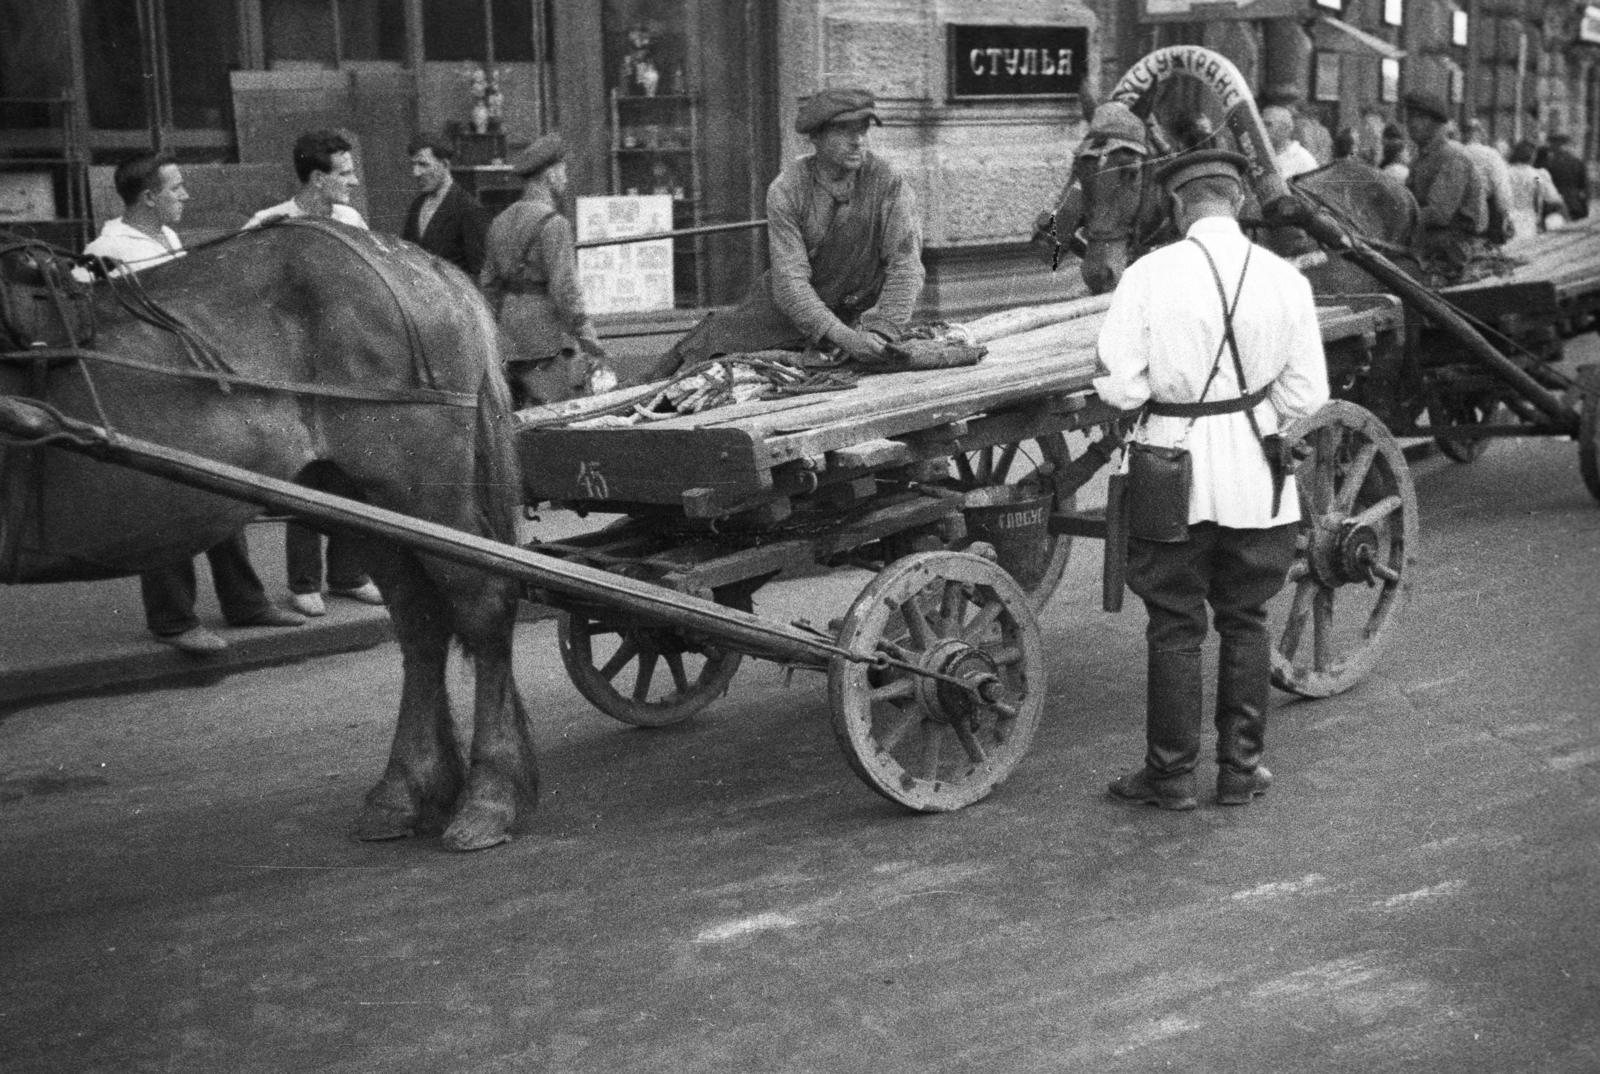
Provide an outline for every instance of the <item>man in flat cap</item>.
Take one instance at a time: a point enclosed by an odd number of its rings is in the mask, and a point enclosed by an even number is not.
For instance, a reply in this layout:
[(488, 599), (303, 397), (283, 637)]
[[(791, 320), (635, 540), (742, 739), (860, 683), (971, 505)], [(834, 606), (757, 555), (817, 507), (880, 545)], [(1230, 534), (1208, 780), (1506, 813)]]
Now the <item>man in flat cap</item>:
[(831, 88), (801, 101), (795, 130), (809, 137), (816, 151), (788, 165), (768, 188), (767, 207), (770, 267), (736, 309), (702, 320), (657, 366), (652, 375), (662, 377), (715, 354), (814, 347), (868, 360), (880, 357), (910, 317), (923, 283), (920, 221), (912, 189), (888, 162), (867, 150), (869, 125), (878, 122), (873, 94), (860, 88)]
[[(523, 196), (500, 213), (490, 224), (480, 285), (513, 349), (505, 365), (518, 407), (560, 401), (581, 394), (586, 378), (612, 377), (608, 359), (586, 310), (578, 277), (572, 225), (555, 204), (568, 190), (565, 144), (558, 133), (548, 134), (535, 141), (511, 161), (512, 170), (526, 180)], [(577, 350), (581, 350), (585, 360), (577, 361)]]
[(1407, 182), (1420, 208), (1417, 247), (1425, 268), (1447, 283), (1460, 281), (1468, 263), (1485, 251), (1483, 237), (1488, 227), (1488, 194), (1467, 151), (1449, 137), (1450, 107), (1437, 95), (1419, 91), (1405, 95), (1407, 131), (1418, 150)]
[(1242, 806), (1268, 789), (1273, 777), (1261, 762), (1270, 690), (1271, 650), (1263, 607), (1282, 587), (1295, 555), (1299, 502), (1294, 482), (1277, 458), (1275, 434), (1291, 420), (1317, 411), (1330, 397), (1312, 288), (1294, 266), (1247, 240), (1237, 222), (1248, 162), (1236, 152), (1210, 149), (1181, 154), (1156, 173), (1185, 240), (1157, 249), (1128, 267), (1116, 290), (1097, 343), (1107, 374), (1093, 382), (1101, 398), (1113, 406), (1143, 415), (1131, 439), (1154, 447), (1187, 449), (1191, 470), (1188, 495), (1169, 487), (1165, 497), (1140, 484), (1135, 466), (1129, 480), (1130, 522), (1165, 512), (1167, 531), (1130, 527), (1128, 583), (1147, 608), (1148, 677), (1144, 766), (1110, 783), (1111, 796), (1174, 810), (1194, 809), (1203, 707), (1201, 654), (1210, 606), (1221, 641), (1216, 702), (1217, 803)]

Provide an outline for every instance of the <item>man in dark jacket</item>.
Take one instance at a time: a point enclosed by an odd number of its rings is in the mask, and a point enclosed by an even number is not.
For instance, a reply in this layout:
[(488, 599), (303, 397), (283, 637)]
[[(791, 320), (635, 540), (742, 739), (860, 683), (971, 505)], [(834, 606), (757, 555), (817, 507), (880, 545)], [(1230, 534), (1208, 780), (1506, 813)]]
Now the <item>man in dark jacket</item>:
[(1569, 150), (1570, 136), (1563, 134), (1554, 134), (1549, 137), (1549, 149), (1544, 166), (1567, 207), (1570, 218), (1575, 221), (1583, 219), (1588, 215), (1589, 185), (1587, 168), (1584, 162)]
[(487, 212), (477, 200), (453, 181), (450, 170), (454, 150), (450, 143), (439, 137), (426, 136), (414, 139), (409, 148), (413, 171), (420, 193), (409, 207), (401, 237), (420, 245), (432, 253), (454, 264), (475, 280), (482, 268), (489, 220)]
[(1486, 252), (1482, 237), (1488, 226), (1488, 193), (1466, 149), (1448, 137), (1451, 108), (1440, 96), (1418, 91), (1405, 96), (1407, 132), (1418, 149), (1408, 181), (1420, 209), (1417, 245), (1426, 268), (1451, 284), (1460, 281), (1468, 264)]

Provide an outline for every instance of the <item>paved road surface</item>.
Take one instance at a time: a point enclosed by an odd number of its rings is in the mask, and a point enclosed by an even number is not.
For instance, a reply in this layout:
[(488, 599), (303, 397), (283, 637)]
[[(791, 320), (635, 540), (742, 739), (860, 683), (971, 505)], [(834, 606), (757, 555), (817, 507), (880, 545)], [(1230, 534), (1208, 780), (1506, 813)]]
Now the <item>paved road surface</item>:
[[(214, 685), (39, 705), (0, 722), (0, 1072), (831, 1072), (1425, 1072), (1600, 1071), (1600, 511), (1581, 487), (1571, 444), (1500, 443), (1472, 467), (1428, 465), (1420, 479), (1425, 540), (1420, 589), (1400, 641), (1365, 684), (1338, 699), (1278, 706), (1268, 742), (1278, 787), (1255, 807), (1172, 814), (1107, 801), (1103, 783), (1141, 752), (1142, 615), (1098, 612), (1098, 548), (1084, 545), (1044, 623), (1051, 654), (1051, 712), (1022, 768), (990, 801), (951, 816), (909, 817), (856, 782), (832, 741), (821, 681), (748, 666), (724, 702), (686, 726), (652, 732), (625, 729), (587, 708), (556, 667), (550, 623), (527, 626), (518, 641), (523, 691), (534, 702), (546, 784), (534, 833), (513, 845), (471, 857), (444, 854), (434, 842), (356, 845), (343, 832), (386, 751), (398, 676), (392, 647), (235, 675)], [(837, 615), (811, 584), (780, 586), (763, 603), (768, 614)]]

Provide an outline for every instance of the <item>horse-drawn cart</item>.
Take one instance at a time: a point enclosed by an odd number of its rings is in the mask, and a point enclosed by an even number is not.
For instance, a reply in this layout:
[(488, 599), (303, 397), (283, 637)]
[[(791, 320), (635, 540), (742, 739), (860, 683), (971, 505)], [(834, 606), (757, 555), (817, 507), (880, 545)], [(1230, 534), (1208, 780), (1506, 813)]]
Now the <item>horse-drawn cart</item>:
[[(1023, 755), (1045, 708), (1044, 648), (1034, 614), (1060, 583), (1075, 537), (1107, 540), (1105, 605), (1121, 607), (1123, 539), (1114, 511), (1077, 509), (1077, 496), (1118, 450), (1122, 417), (1093, 396), (1094, 344), (1104, 303), (1091, 301), (1050, 327), (997, 340), (983, 362), (963, 368), (864, 376), (849, 390), (750, 401), (621, 428), (606, 418), (626, 392), (522, 413), (513, 439), (524, 460), (524, 500), (614, 515), (612, 523), (580, 537), (521, 549), (121, 436), (16, 399), (0, 397), (0, 432), (77, 451), (524, 581), (532, 596), (563, 609), (559, 649), (572, 680), (585, 698), (619, 720), (648, 726), (685, 719), (722, 694), (746, 654), (828, 674), (833, 726), (853, 769), (876, 791), (915, 810), (948, 810), (979, 800), (1005, 779)], [(1318, 697), (1349, 688), (1371, 668), (1405, 599), (1417, 538), (1416, 501), (1398, 444), (1370, 414), (1348, 403), (1335, 403), (1287, 432), (1304, 446), (1299, 471), (1305, 534), (1280, 616), (1275, 678), (1283, 689)], [(785, 570), (803, 566), (868, 568), (876, 574), (843, 616), (824, 627), (770, 622), (750, 613), (755, 591)], [(1321, 310), (1329, 352), (1370, 349), (1403, 327), (1397, 302), (1377, 298)]]

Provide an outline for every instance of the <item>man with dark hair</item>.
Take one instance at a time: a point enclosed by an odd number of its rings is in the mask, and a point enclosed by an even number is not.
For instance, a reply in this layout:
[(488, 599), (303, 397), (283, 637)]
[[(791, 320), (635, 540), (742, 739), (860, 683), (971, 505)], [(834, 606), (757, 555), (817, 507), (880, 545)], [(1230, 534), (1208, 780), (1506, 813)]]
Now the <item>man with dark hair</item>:
[[(1176, 155), (1155, 174), (1185, 239), (1148, 254), (1126, 269), (1102, 325), (1097, 348), (1108, 373), (1093, 383), (1101, 398), (1116, 408), (1145, 414), (1132, 439), (1156, 448), (1182, 448), (1188, 452), (1192, 473), (1186, 503), (1178, 491), (1165, 500), (1132, 483), (1127, 581), (1147, 606), (1148, 667), (1145, 764), (1109, 784), (1112, 797), (1178, 811), (1194, 808), (1203, 709), (1202, 653), (1209, 604), (1221, 640), (1215, 711), (1218, 804), (1243, 806), (1269, 788), (1273, 778), (1261, 761), (1270, 694), (1271, 652), (1264, 605), (1281, 589), (1295, 557), (1299, 501), (1293, 478), (1269, 457), (1273, 437), (1288, 422), (1316, 411), (1330, 398), (1321, 338), (1311, 286), (1293, 266), (1246, 239), (1237, 221), (1250, 162), (1229, 150), (1207, 150)], [(1142, 514), (1161, 508), (1170, 524), (1162, 533), (1131, 526)]]
[[(302, 133), (293, 147), (293, 163), (301, 189), (287, 201), (256, 213), (245, 226), (250, 229), (281, 220), (303, 217), (330, 219), (365, 231), (369, 228), (360, 213), (350, 205), (350, 191), (359, 184), (349, 140), (335, 130), (321, 129)], [(321, 533), (293, 520), (286, 525), (286, 562), (291, 607), (304, 615), (316, 617), (327, 613), (321, 592), (325, 580)], [(329, 594), (368, 604), (383, 604), (383, 597), (362, 566), (357, 553), (358, 544), (345, 535), (330, 535), (327, 540), (326, 575)]]
[(1549, 148), (1542, 165), (1548, 172), (1567, 209), (1568, 219), (1575, 221), (1584, 219), (1588, 216), (1589, 198), (1589, 182), (1588, 171), (1584, 161), (1569, 150), (1570, 136), (1558, 133), (1548, 137)]
[(1491, 243), (1502, 244), (1516, 235), (1511, 218), (1513, 196), (1507, 162), (1497, 149), (1488, 143), (1487, 127), (1481, 118), (1473, 117), (1466, 121), (1461, 145), (1477, 169), (1479, 180), (1486, 192), (1486, 236)]
[(256, 213), (244, 226), (253, 228), (278, 220), (306, 216), (329, 219), (365, 230), (369, 228), (362, 216), (350, 203), (350, 191), (359, 184), (350, 141), (337, 131), (328, 128), (301, 133), (293, 148), (293, 164), (301, 189), (289, 200)]
[(408, 209), (401, 237), (454, 264), (476, 280), (484, 262), (488, 215), (476, 198), (454, 183), (450, 170), (455, 148), (446, 140), (436, 136), (422, 136), (413, 140), (408, 149), (419, 194)]
[(811, 140), (815, 152), (789, 164), (768, 187), (767, 208), (770, 267), (737, 308), (701, 321), (653, 371), (658, 378), (717, 353), (814, 347), (868, 360), (879, 358), (909, 320), (924, 281), (921, 226), (913, 189), (891, 163), (867, 150), (869, 127), (879, 122), (874, 95), (865, 89), (840, 87), (823, 90), (801, 101), (794, 129)]
[(501, 212), (490, 225), (480, 285), (512, 347), (505, 368), (518, 406), (557, 402), (579, 395), (587, 385), (601, 391), (616, 378), (586, 308), (577, 270), (573, 228), (556, 204), (568, 191), (565, 143), (557, 132), (538, 138), (512, 160), (511, 167), (525, 182), (523, 197)]
[(1451, 108), (1441, 98), (1427, 92), (1412, 92), (1405, 97), (1407, 131), (1417, 148), (1408, 183), (1419, 205), (1418, 250), (1427, 269), (1449, 283), (1459, 282), (1468, 263), (1484, 251), (1481, 237), (1488, 227), (1487, 191), (1474, 164), (1462, 146), (1448, 137)]
[[(170, 155), (145, 153), (121, 162), (114, 172), (113, 183), (126, 208), (122, 217), (109, 220), (84, 252), (107, 260), (115, 274), (133, 273), (183, 256), (182, 243), (173, 227), (180, 221), (189, 196), (181, 170)], [(157, 639), (187, 653), (201, 655), (226, 649), (226, 641), (200, 624), (194, 610), (198, 582), (192, 559), (140, 574), (141, 591), (148, 629)], [(206, 551), (216, 595), (226, 623), (233, 626), (303, 626), (305, 617), (271, 605), (251, 564), (244, 529)]]

